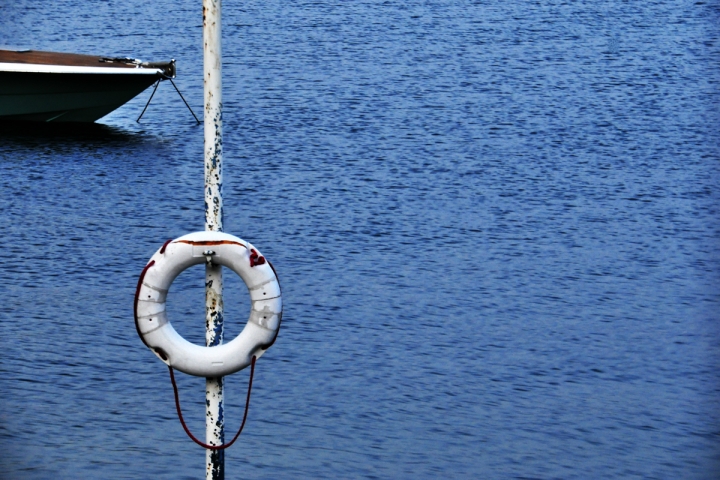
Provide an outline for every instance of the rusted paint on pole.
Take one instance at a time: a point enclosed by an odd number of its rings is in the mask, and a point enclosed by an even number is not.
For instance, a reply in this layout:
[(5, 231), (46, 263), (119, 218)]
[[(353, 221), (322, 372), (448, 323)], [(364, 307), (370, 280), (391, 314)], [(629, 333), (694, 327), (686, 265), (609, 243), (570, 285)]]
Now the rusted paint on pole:
[[(221, 0), (203, 0), (204, 85), (204, 169), (205, 231), (222, 231), (222, 141), (221, 22)], [(208, 263), (206, 267), (206, 346), (219, 346), (223, 340), (223, 326), (222, 273), (221, 266)], [(224, 443), (224, 408), (223, 403), (224, 389), (223, 378), (206, 378), (206, 444), (219, 445)], [(224, 450), (206, 450), (206, 480), (224, 480)]]

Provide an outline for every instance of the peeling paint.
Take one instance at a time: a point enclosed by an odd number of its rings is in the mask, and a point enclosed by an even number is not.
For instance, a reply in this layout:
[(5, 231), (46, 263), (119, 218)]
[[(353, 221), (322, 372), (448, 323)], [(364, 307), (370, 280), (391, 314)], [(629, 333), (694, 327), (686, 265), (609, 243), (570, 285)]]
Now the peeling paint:
[[(223, 231), (223, 209), (222, 194), (223, 178), (222, 165), (223, 151), (222, 128), (221, 39), (221, 0), (203, 0), (204, 88), (205, 115), (204, 122), (204, 185), (205, 231)], [(223, 329), (222, 270), (220, 266), (206, 263), (206, 346), (216, 346), (223, 343)], [(206, 379), (206, 444), (220, 445), (224, 443), (224, 409), (223, 405), (224, 385), (222, 377)], [(224, 480), (224, 450), (206, 450), (206, 480)]]

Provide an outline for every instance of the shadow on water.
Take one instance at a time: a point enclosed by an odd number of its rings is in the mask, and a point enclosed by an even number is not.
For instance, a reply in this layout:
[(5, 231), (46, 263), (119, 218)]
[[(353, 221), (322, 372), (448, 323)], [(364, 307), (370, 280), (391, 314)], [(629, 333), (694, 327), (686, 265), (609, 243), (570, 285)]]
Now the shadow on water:
[(62, 143), (91, 143), (99, 145), (137, 145), (152, 141), (154, 137), (144, 132), (133, 132), (117, 127), (94, 123), (53, 123), (31, 122), (0, 122), (0, 150), (14, 145), (18, 146), (31, 147), (35, 146)]
[(177, 150), (178, 145), (151, 131), (140, 130), (134, 131), (127, 128), (94, 123), (54, 124), (19, 122), (14, 124), (0, 123), (0, 167), (19, 163), (41, 161), (54, 164), (65, 163), (76, 165), (80, 162), (84, 163), (112, 165), (122, 165), (123, 169), (138, 167), (151, 163), (156, 166), (165, 165), (164, 161), (185, 158), (182, 152), (182, 146)]

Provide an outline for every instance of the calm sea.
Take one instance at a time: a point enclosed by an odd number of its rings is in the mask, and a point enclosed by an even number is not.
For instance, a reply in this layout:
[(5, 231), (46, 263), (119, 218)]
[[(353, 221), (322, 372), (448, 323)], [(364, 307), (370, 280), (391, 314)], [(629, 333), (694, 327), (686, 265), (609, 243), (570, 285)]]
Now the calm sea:
[[(718, 1), (400, 1), (306, 2), (224, 1), (225, 230), (253, 242), (276, 265), (284, 290), (285, 320), (277, 343), (258, 363), (248, 424), (240, 441), (226, 453), (227, 478), (280, 479), (595, 478), (720, 478), (720, 15)], [(135, 122), (150, 94), (149, 90), (90, 129), (0, 127), (0, 477), (10, 479), (196, 479), (204, 476), (204, 451), (186, 437), (176, 417), (167, 369), (140, 343), (133, 324), (132, 304), (137, 277), (150, 256), (167, 239), (203, 229), (203, 134), (170, 84), (164, 83), (139, 124)], [(178, 61), (177, 84), (197, 114), (202, 114), (201, 0), (19, 2), (0, 2), (0, 44), (39, 49)], [(169, 296), (171, 319), (181, 333), (199, 343), (203, 337), (203, 274), (200, 266), (181, 274)], [(204, 379), (180, 377), (181, 398), (191, 429), (202, 436), (204, 421)], [(240, 281), (227, 275), (227, 338), (236, 335), (246, 322), (248, 303)], [(227, 431), (233, 433), (241, 421), (248, 371), (227, 379)]]

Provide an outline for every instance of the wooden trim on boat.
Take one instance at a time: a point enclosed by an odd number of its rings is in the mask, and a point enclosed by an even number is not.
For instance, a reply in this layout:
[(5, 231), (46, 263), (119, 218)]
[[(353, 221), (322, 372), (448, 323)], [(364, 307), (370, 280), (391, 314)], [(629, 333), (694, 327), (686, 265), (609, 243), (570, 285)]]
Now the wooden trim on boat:
[(51, 52), (30, 50), (0, 50), (0, 71), (40, 73), (118, 73), (123, 69), (122, 73), (143, 74), (159, 74), (175, 78), (175, 66), (174, 61), (166, 62), (143, 62), (137, 59), (122, 57), (107, 57), (70, 53)]
[(125, 63), (103, 61), (104, 58), (112, 58), (89, 55), (29, 50), (21, 50), (17, 51), (9, 50), (0, 50), (0, 63), (15, 63), (30, 64), (53, 65), (76, 66), (116, 68), (136, 68), (137, 65)]

